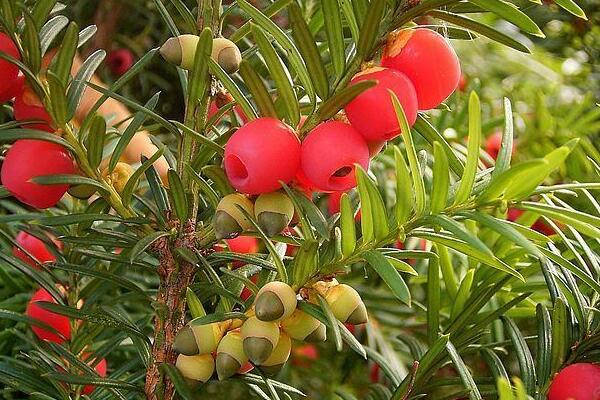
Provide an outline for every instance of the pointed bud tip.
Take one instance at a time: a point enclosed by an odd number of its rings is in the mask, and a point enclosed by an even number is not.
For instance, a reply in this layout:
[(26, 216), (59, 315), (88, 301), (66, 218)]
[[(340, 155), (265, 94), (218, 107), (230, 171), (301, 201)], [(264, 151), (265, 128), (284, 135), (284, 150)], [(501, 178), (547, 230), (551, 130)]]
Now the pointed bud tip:
[(219, 380), (224, 380), (229, 378), (236, 374), (239, 369), (241, 368), (241, 364), (235, 358), (228, 354), (224, 353), (217, 353), (216, 364), (217, 375)]
[(351, 324), (354, 325), (358, 325), (363, 324), (368, 322), (368, 316), (365, 304), (361, 302), (352, 313), (351, 313), (346, 322)]
[(270, 291), (266, 291), (261, 293), (257, 298), (255, 304), (255, 308), (256, 316), (259, 320), (268, 322), (273, 321), (280, 319), (283, 315), (285, 311), (284, 305), (279, 297), (275, 293)]
[(226, 238), (230, 238), (234, 235), (243, 231), (242, 227), (239, 224), (233, 217), (226, 212), (220, 210), (216, 212), (214, 219), (214, 223), (215, 235), (218, 240)]
[(182, 50), (179, 38), (175, 37), (171, 37), (160, 47), (159, 51), (162, 57), (167, 61), (172, 64), (176, 65), (180, 65), (182, 61)]
[(280, 233), (287, 227), (290, 221), (287, 215), (273, 212), (263, 211), (258, 216), (258, 223), (261, 228), (266, 234), (267, 236), (271, 237)]
[(173, 348), (176, 352), (188, 356), (190, 356), (198, 354), (199, 350), (196, 342), (195, 337), (190, 327), (186, 324), (177, 334), (174, 341)]
[(247, 337), (243, 343), (244, 351), (248, 357), (251, 362), (256, 365), (260, 365), (269, 358), (274, 348), (272, 343), (268, 339), (259, 337)]
[(305, 339), (306, 342), (321, 342), (325, 341), (327, 336), (326, 333), (326, 327), (323, 323), (319, 323), (319, 324), (315, 330), (308, 335)]

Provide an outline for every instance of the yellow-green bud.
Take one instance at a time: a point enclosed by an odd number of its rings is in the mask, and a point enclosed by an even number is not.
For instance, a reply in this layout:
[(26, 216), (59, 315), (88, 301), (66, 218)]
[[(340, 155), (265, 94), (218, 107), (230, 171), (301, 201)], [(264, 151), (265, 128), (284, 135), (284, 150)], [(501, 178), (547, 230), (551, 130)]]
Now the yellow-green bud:
[(78, 184), (80, 185), (69, 186), (68, 193), (72, 196), (79, 199), (85, 200), (91, 197), (98, 190), (94, 186), (85, 184)]
[(212, 52), (211, 56), (214, 61), (217, 62), (226, 73), (231, 74), (235, 73), (239, 68), (242, 58), (240, 51), (236, 44), (229, 40), (224, 38), (213, 38)]
[(224, 333), (223, 326), (218, 323), (207, 324), (194, 326), (189, 324), (183, 327), (177, 334), (174, 341), (173, 347), (176, 352), (189, 356), (199, 354), (207, 354), (215, 351)]
[(245, 210), (249, 215), (253, 215), (254, 211), (254, 205), (248, 198), (243, 195), (238, 193), (234, 193), (226, 196), (219, 202), (214, 219), (214, 228), (217, 239), (229, 238), (246, 230), (250, 230), (253, 226), (250, 221), (238, 207), (238, 206)]
[(296, 308), (297, 304), (296, 294), (292, 288), (284, 282), (276, 281), (272, 281), (262, 287), (257, 294), (255, 304), (256, 317), (263, 321), (279, 321), (290, 316)]
[(122, 162), (118, 162), (111, 173), (107, 167), (102, 173), (103, 178), (111, 185), (113, 186), (118, 193), (121, 193), (124, 189), (129, 179), (134, 172), (134, 169), (129, 164)]
[(185, 378), (190, 380), (204, 383), (210, 379), (214, 372), (215, 366), (214, 360), (211, 354), (188, 356), (181, 354), (177, 357), (176, 366), (183, 376)]
[(244, 364), (248, 363), (248, 358), (244, 351), (243, 338), (239, 330), (235, 330), (227, 333), (220, 342), (217, 349), (216, 364), (217, 373), (219, 380), (224, 380), (236, 374)]
[(294, 215), (294, 206), (288, 195), (277, 191), (259, 195), (255, 202), (255, 214), (258, 224), (268, 237), (281, 233), (290, 223)]
[(243, 339), (243, 346), (246, 354), (251, 362), (256, 365), (260, 365), (269, 358), (278, 342), (280, 331), (277, 323), (261, 321), (255, 317), (251, 317), (245, 321), (241, 328), (241, 332)]
[(199, 39), (199, 36), (189, 34), (185, 34), (175, 37), (169, 38), (160, 49), (160, 52), (164, 59), (170, 63), (187, 70), (192, 69), (194, 61), (195, 53)]
[[(189, 70), (193, 69), (195, 54), (199, 39), (197, 35), (184, 34), (167, 40), (160, 49), (161, 54), (165, 60), (184, 69)], [(229, 74), (236, 72), (239, 68), (241, 61), (241, 54), (239, 48), (230, 40), (223, 38), (215, 38), (213, 41), (211, 58), (216, 62)]]
[(365, 305), (357, 291), (349, 285), (344, 284), (340, 284), (329, 289), (325, 295), (325, 298), (336, 318), (342, 322), (356, 325), (366, 323), (368, 319), (367, 311)]
[(282, 329), (292, 338), (296, 340), (311, 342), (320, 342), (326, 340), (326, 327), (322, 322), (301, 310), (300, 309), (296, 309), (291, 316), (283, 320), (281, 324)]
[(291, 338), (285, 333), (280, 331), (280, 336), (277, 345), (273, 351), (271, 355), (261, 366), (261, 370), (268, 374), (273, 375), (279, 372), (280, 370), (289, 358), (291, 350)]

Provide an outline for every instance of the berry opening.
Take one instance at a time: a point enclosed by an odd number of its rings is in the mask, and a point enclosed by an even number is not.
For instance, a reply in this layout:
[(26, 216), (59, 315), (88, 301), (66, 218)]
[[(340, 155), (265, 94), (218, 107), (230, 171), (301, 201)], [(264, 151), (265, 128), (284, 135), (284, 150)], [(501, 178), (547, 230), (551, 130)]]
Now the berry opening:
[(330, 177), (328, 181), (329, 185), (334, 191), (338, 191), (343, 190), (347, 187), (348, 180), (352, 179), (354, 168), (353, 166), (343, 166), (335, 171)]
[(229, 178), (243, 183), (247, 181), (249, 177), (249, 173), (247, 168), (244, 162), (238, 157), (234, 155), (228, 155), (225, 162)]

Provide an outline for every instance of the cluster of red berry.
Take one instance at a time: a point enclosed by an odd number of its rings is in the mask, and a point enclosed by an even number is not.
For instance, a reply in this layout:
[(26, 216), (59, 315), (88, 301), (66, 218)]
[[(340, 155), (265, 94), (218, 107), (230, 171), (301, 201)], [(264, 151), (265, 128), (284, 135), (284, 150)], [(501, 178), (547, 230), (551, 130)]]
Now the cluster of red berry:
[(281, 183), (297, 182), (300, 186), (323, 192), (347, 191), (357, 185), (353, 174), (355, 163), (367, 169), (370, 157), (377, 153), (387, 141), (399, 135), (401, 129), (390, 95), (391, 91), (397, 96), (411, 125), (415, 122), (418, 110), (426, 110), (436, 107), (456, 89), (461, 76), (458, 58), (446, 39), (432, 30), (421, 28), (404, 30), (390, 37), (381, 61), (381, 67), (368, 68), (355, 76), (350, 85), (367, 80), (373, 80), (377, 83), (352, 100), (344, 109), (349, 123), (335, 120), (323, 122), (308, 133), (301, 143), (293, 128), (273, 118), (260, 118), (245, 124), (232, 135), (225, 148), (224, 164), (227, 175), (233, 187), (241, 193), (253, 195), (274, 191), (281, 187)]

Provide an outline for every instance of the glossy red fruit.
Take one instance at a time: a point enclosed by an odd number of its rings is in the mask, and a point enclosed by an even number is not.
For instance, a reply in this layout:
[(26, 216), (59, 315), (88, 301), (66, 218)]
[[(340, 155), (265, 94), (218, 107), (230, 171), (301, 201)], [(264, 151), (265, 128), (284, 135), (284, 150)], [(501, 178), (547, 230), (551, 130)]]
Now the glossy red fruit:
[(0, 89), (0, 104), (5, 103), (21, 95), (24, 89), (25, 82), (25, 78), (23, 74), (19, 72), (19, 73), (14, 79), (11, 84), (7, 86), (4, 90)]
[(237, 236), (236, 238), (230, 239), (225, 240), (230, 251), (239, 253), (243, 253), (248, 254), (257, 253), (259, 248), (259, 243), (257, 238), (249, 236)]
[(15, 142), (7, 152), (1, 171), (1, 182), (12, 195), (25, 204), (42, 209), (54, 206), (67, 191), (68, 185), (61, 184), (53, 185), (45, 185), (29, 182), (32, 178), (41, 176), (61, 174), (74, 174), (76, 170), (71, 157), (65, 148), (57, 144), (43, 141), (23, 139)]
[[(556, 233), (552, 227), (546, 223), (540, 218), (534, 222), (531, 226), (532, 229), (547, 236), (555, 235)], [(509, 208), (507, 214), (507, 220), (514, 222), (525, 212), (519, 209), (513, 208)]]
[(600, 400), (600, 366), (595, 364), (587, 363), (577, 363), (569, 366), (560, 371), (554, 378), (550, 387), (548, 394), (548, 400)]
[(492, 134), (486, 139), (486, 146), (485, 144), (486, 152), (495, 160), (496, 160), (500, 150), (502, 141), (502, 133), (497, 131)]
[(106, 63), (111, 72), (116, 76), (120, 76), (127, 72), (133, 66), (135, 61), (135, 57), (132, 52), (128, 49), (118, 49), (110, 52), (106, 59)]
[(301, 168), (300, 168), (292, 184), (298, 189), (304, 193), (307, 198), (312, 199), (314, 192), (318, 191), (306, 177), (303, 172)]
[(297, 367), (302, 368), (310, 368), (313, 362), (319, 359), (319, 352), (317, 347), (313, 344), (304, 344), (297, 346), (292, 347), (292, 364)]
[[(16, 237), (16, 242), (30, 254), (40, 263), (56, 262), (56, 256), (51, 252), (43, 241), (32, 235), (21, 230)], [(24, 262), (37, 269), (38, 265), (34, 259), (33, 259), (17, 246), (14, 246), (12, 251), (14, 256), (20, 259)]]
[(56, 131), (52, 127), (53, 122), (51, 117), (36, 94), (33, 91), (26, 87), (20, 95), (16, 97), (13, 105), (14, 119), (18, 121), (40, 120), (46, 122), (40, 123), (29, 123), (23, 124), (23, 127), (27, 129), (33, 129), (51, 132)]
[(369, 150), (369, 154), (370, 158), (372, 158), (379, 154), (386, 144), (386, 141), (368, 141), (367, 143)]
[(341, 197), (343, 193), (346, 193), (344, 191), (340, 191), (338, 192), (334, 192), (329, 194), (327, 199), (327, 203), (328, 211), (330, 215), (333, 215), (339, 212), (340, 212), (341, 206)]
[(300, 142), (292, 128), (282, 122), (272, 118), (265, 117), (254, 120), (243, 126), (232, 135), (225, 147), (224, 161), (226, 174), (233, 187), (240, 192), (248, 194), (256, 194), (272, 192), (281, 187), (280, 181), (288, 183), (295, 177), (300, 166)]
[[(3, 96), (5, 92), (11, 88), (18, 75), (19, 71), (18, 67), (4, 59), (0, 59), (0, 96)], [(15, 59), (20, 60), (20, 55), (16, 46), (10, 37), (4, 33), (0, 33), (0, 52), (5, 53)]]
[(71, 336), (70, 320), (65, 316), (53, 313), (41, 307), (37, 302), (47, 302), (56, 303), (56, 300), (44, 289), (40, 289), (35, 292), (27, 306), (26, 313), (28, 317), (44, 323), (54, 328), (62, 337), (51, 331), (32, 325), (32, 330), (39, 339), (58, 343), (62, 343), (66, 340), (69, 340)]
[[(99, 376), (103, 378), (107, 376), (107, 363), (106, 359), (103, 359), (97, 363), (94, 369)], [(93, 385), (86, 385), (82, 391), (83, 394), (88, 395), (92, 394), (97, 387)], [(88, 361), (88, 357), (91, 357), (91, 355), (85, 355), (85, 360), (89, 364), (93, 364), (95, 361), (94, 357)]]
[(403, 30), (388, 40), (381, 62), (382, 66), (394, 69), (405, 74), (412, 82), (416, 90), (419, 110), (428, 110), (436, 107), (451, 95), (459, 84), (461, 73), (459, 60), (453, 48), (445, 38), (436, 32), (425, 28)]
[(358, 164), (367, 170), (369, 163), (369, 152), (365, 141), (353, 126), (339, 121), (329, 121), (320, 124), (310, 132), (302, 143), (301, 164), (304, 175), (310, 183), (320, 191), (327, 192), (348, 190), (356, 186), (356, 182), (353, 165)]
[(379, 142), (392, 139), (400, 134), (400, 125), (391, 98), (390, 91), (396, 94), (407, 118), (409, 125), (412, 126), (416, 120), (417, 114), (417, 98), (414, 86), (404, 74), (391, 69), (376, 67), (365, 70), (358, 74), (352, 79), (351, 84), (363, 81), (373, 80), (378, 81), (376, 85), (360, 94), (345, 107), (346, 116), (354, 127), (364, 136), (365, 140)]

